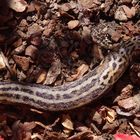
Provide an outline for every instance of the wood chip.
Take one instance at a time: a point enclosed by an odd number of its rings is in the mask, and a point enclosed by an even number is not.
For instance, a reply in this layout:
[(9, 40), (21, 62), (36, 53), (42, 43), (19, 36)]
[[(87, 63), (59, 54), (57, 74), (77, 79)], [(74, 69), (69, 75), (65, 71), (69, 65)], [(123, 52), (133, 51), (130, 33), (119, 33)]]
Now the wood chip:
[(125, 5), (120, 5), (122, 6), (119, 6), (115, 13), (115, 19), (116, 19), (120, 21), (126, 21), (131, 18), (135, 16), (136, 12), (136, 9), (134, 7), (130, 8)]
[(23, 41), (22, 44), (14, 49), (14, 54), (20, 54), (25, 51), (26, 45), (25, 47), (26, 43), (26, 42)]
[(25, 55), (29, 56), (33, 59), (36, 57), (38, 50), (35, 46), (31, 45), (30, 45), (26, 48), (25, 53)]
[(120, 107), (125, 109), (128, 110), (134, 109), (137, 105), (137, 104), (134, 99), (133, 97), (129, 97), (129, 98), (118, 101), (118, 104)]
[(54, 20), (47, 20), (46, 26), (44, 28), (43, 35), (47, 37), (49, 37), (51, 33), (52, 33), (55, 28), (56, 24), (56, 21)]
[(112, 40), (116, 42), (118, 42), (120, 40), (121, 36), (122, 35), (118, 32), (112, 29), (110, 29), (109, 28), (108, 33), (111, 37)]
[(9, 7), (17, 12), (21, 12), (25, 11), (25, 10), (27, 7), (27, 2), (23, 0), (8, 0)]
[(79, 21), (77, 20), (72, 20), (68, 22), (68, 27), (69, 29), (73, 29), (77, 27), (78, 27), (79, 23)]
[(27, 71), (29, 69), (30, 59), (27, 57), (15, 55), (14, 54), (13, 58), (17, 65), (21, 67), (23, 71)]
[(42, 27), (36, 23), (33, 24), (33, 25), (28, 28), (28, 32), (27, 33), (28, 37), (29, 37), (34, 34), (39, 33), (42, 31)]
[(79, 4), (81, 4), (84, 8), (91, 9), (92, 9), (100, 5), (101, 4), (99, 0), (78, 0)]
[(65, 3), (61, 5), (60, 4), (60, 8), (61, 10), (66, 12), (70, 10), (71, 8), (70, 4), (69, 3)]
[(36, 46), (40, 46), (42, 41), (41, 39), (41, 35), (39, 34), (37, 35), (31, 36), (30, 39), (31, 44)]

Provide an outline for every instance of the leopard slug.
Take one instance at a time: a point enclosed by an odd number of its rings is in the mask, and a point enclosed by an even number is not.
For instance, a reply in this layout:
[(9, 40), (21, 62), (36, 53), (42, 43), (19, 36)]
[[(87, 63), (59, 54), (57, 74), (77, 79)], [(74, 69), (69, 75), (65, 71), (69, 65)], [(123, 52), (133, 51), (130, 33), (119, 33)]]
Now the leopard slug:
[(132, 53), (135, 47), (138, 47), (140, 43), (140, 37), (138, 36), (137, 36), (125, 42), (121, 43), (120, 42), (120, 47), (118, 51), (110, 52), (101, 63), (101, 64), (81, 78), (73, 82), (59, 86), (53, 87), (49, 87), (44, 85), (20, 83), (6, 82), (0, 82), (0, 102), (3, 103), (17, 103), (29, 105), (38, 109), (40, 109), (52, 111), (60, 111), (73, 109), (84, 105), (87, 104), (92, 101), (95, 100), (104, 94), (122, 75), (125, 71), (131, 59)]

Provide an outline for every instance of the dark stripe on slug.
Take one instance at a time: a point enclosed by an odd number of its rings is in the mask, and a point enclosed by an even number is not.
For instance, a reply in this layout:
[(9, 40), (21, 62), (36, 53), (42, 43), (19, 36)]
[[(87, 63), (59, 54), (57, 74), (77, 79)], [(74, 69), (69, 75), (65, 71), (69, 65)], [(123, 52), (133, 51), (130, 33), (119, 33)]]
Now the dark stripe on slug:
[(12, 94), (4, 93), (2, 94), (0, 94), (1, 97), (13, 98), (13, 95)]
[(5, 91), (11, 91), (9, 90), (14, 91), (18, 91), (27, 93), (32, 94), (33, 94), (33, 91), (29, 89), (24, 88), (12, 87), (3, 87), (1, 88), (0, 89), (0, 90)]
[[(56, 96), (56, 100), (61, 100), (61, 95), (60, 94), (56, 94), (55, 98)], [(62, 99), (63, 99), (63, 98), (62, 97)]]
[(7, 88), (1, 87), (3, 88), (0, 88), (1, 91), (4, 92), (2, 91), (7, 91), (11, 90), (11, 88)]
[(29, 89), (25, 88), (21, 88), (20, 91), (31, 94), (33, 94), (33, 91)]
[(22, 99), (25, 103), (30, 101), (29, 97), (25, 96), (23, 96)]
[(127, 43), (127, 47), (130, 47), (134, 45), (135, 44), (131, 41), (128, 41)]
[(117, 66), (117, 64), (115, 62), (112, 64), (113, 70), (115, 70)]
[(119, 58), (118, 62), (122, 62), (123, 59), (121, 58)]
[(68, 94), (64, 94), (63, 97), (63, 99), (68, 99), (72, 98), (72, 96)]
[(76, 90), (73, 91), (69, 94), (72, 94), (70, 95), (74, 97), (75, 95), (77, 96), (82, 93), (80, 92), (79, 92)]
[(103, 76), (103, 79), (106, 80), (108, 78), (109, 72), (107, 72), (107, 74)]
[(95, 80), (94, 78), (91, 82), (92, 83), (86, 84), (87, 85), (80, 88), (82, 89), (78, 89), (71, 92), (70, 94), (72, 97), (79, 96), (83, 93), (86, 92), (94, 86), (97, 81), (98, 83), (98, 79)]
[(20, 99), (20, 95), (19, 94), (15, 94), (15, 98), (18, 99)]
[[(118, 56), (117, 55), (119, 54), (114, 53), (116, 54), (112, 55), (112, 57), (115, 61), (116, 60)], [(110, 61), (111, 61), (111, 60), (110, 59)]]
[(33, 102), (34, 104), (35, 100), (34, 99), (26, 96), (22, 96), (21, 100), (23, 100), (26, 104), (31, 105), (32, 105)]
[(49, 103), (48, 105), (46, 101), (45, 103), (39, 100), (38, 100), (34, 102), (38, 107), (39, 105), (39, 108), (45, 109), (43, 108), (48, 109), (49, 109), (51, 105)]
[(38, 91), (34, 94), (37, 96), (41, 97), (45, 99), (53, 100), (54, 98), (54, 96), (50, 94), (46, 93), (42, 93)]
[(0, 88), (0, 90), (5, 91), (11, 91), (9, 90), (14, 91), (19, 91), (19, 88), (17, 87), (12, 88), (10, 87), (4, 87)]
[(111, 76), (108, 82), (110, 85), (114, 85), (111, 83), (115, 82), (112, 80), (114, 80), (113, 76)]
[(0, 92), (0, 97), (7, 97), (7, 99), (11, 98), (17, 100), (21, 99), (21, 96), (18, 94), (11, 93), (3, 92), (1, 94)]

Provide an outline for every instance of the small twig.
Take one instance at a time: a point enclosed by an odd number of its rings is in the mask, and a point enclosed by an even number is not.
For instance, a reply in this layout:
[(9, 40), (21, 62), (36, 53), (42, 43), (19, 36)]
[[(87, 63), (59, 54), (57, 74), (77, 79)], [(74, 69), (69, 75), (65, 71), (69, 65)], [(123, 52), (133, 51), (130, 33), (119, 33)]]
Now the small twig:
[(129, 122), (129, 124), (131, 128), (137, 135), (138, 136), (140, 137), (140, 133), (134, 128), (133, 124)]
[(32, 135), (31, 138), (33, 140), (33, 139), (37, 139), (37, 138), (41, 140), (43, 140), (42, 136), (36, 133)]
[(35, 121), (35, 125), (36, 124), (40, 126), (45, 129), (50, 130), (52, 129), (48, 128), (51, 126), (47, 126), (42, 123), (38, 121)]

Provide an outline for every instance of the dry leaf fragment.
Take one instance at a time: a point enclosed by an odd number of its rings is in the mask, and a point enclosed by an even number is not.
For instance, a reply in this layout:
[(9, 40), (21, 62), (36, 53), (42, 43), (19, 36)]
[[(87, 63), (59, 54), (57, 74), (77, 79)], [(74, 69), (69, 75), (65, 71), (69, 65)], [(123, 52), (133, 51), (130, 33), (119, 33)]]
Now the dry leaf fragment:
[[(4, 67), (8, 69), (11, 75), (15, 75), (14, 71), (13, 71), (13, 69), (12, 70), (8, 62), (8, 59), (5, 56), (2, 51), (0, 51), (0, 57), (1, 57), (1, 67), (3, 67), (2, 69), (4, 69)], [(3, 64), (2, 64), (3, 63)], [(5, 65), (5, 66), (4, 66)]]
[(27, 6), (27, 2), (24, 0), (7, 0), (8, 3), (10, 8), (16, 11), (17, 12), (21, 12), (25, 11), (25, 10)]
[(63, 127), (69, 130), (74, 130), (73, 125), (73, 123), (70, 116), (68, 114), (64, 114), (62, 117), (62, 123)]
[(99, 125), (101, 125), (103, 121), (102, 116), (96, 111), (93, 113), (95, 114), (91, 113), (93, 114), (92, 118), (92, 120), (98, 124)]
[(52, 65), (47, 74), (46, 81), (45, 79), (44, 84), (49, 85), (53, 83), (57, 78), (58, 76), (61, 72), (61, 62), (58, 58), (57, 60), (54, 60), (56, 61), (52, 63)]
[(72, 20), (68, 22), (68, 27), (69, 29), (73, 29), (77, 27), (79, 25), (79, 21), (77, 20)]
[(124, 97), (128, 97), (127, 96), (132, 94), (132, 92), (133, 86), (129, 84), (121, 90), (121, 95), (123, 95)]
[(42, 71), (38, 78), (37, 79), (36, 83), (40, 83), (44, 82), (45, 78), (46, 80), (46, 75), (47, 75), (46, 71)]
[(68, 78), (67, 77), (67, 81), (72, 81), (80, 78), (81, 77), (89, 70), (89, 66), (85, 64), (82, 64), (81, 66), (77, 68), (77, 73), (76, 74), (72, 75)]
[(113, 109), (109, 109), (107, 112), (107, 117), (106, 118), (109, 123), (111, 123), (115, 120), (116, 114), (116, 113)]
[(113, 123), (116, 117), (116, 113), (113, 109), (106, 107), (102, 107), (104, 108), (101, 108), (99, 113), (101, 114), (103, 118), (107, 120), (109, 123)]
[(5, 65), (4, 59), (0, 51), (0, 70), (2, 70), (6, 68), (6, 63)]

